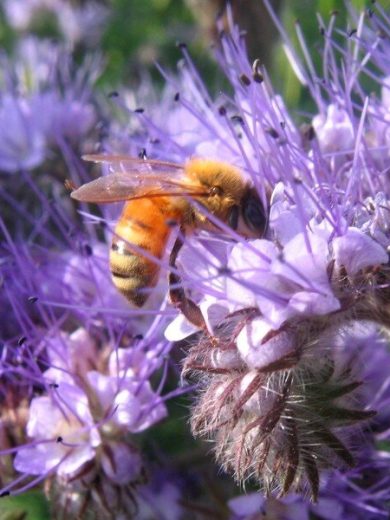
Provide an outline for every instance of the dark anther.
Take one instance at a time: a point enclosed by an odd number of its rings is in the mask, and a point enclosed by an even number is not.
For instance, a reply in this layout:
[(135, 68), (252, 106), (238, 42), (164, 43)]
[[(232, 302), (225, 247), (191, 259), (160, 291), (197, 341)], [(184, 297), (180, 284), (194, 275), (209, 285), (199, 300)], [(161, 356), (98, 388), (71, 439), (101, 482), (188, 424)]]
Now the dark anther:
[(273, 128), (271, 127), (269, 127), (265, 129), (265, 132), (269, 134), (272, 138), (277, 139), (279, 137), (279, 133)]
[(5, 491), (1, 493), (0, 494), (0, 498), (2, 498), (10, 495), (10, 491)]
[(63, 438), (60, 436), (58, 436), (56, 440), (57, 443), (59, 443), (63, 442)]
[(374, 13), (373, 9), (369, 8), (367, 11), (369, 17), (372, 18), (374, 14)]
[(257, 59), (253, 62), (252, 69), (252, 76), (254, 81), (258, 83), (262, 83), (264, 80), (264, 78), (262, 74), (260, 69), (261, 65), (261, 63), (259, 59)]
[(33, 304), (33, 303), (37, 302), (38, 298), (39, 297), (33, 296), (27, 298), (28, 302)]
[(226, 266), (222, 266), (218, 268), (218, 273), (221, 275), (229, 275), (231, 274), (231, 270)]
[(309, 125), (307, 132), (307, 136), (310, 141), (314, 139), (316, 134), (315, 135), (315, 130), (313, 126), (311, 125)]
[(187, 48), (187, 44), (183, 42), (177, 42), (177, 44), (176, 44), (179, 49), (185, 49)]
[(348, 34), (349, 37), (353, 37), (352, 36), (357, 33), (357, 29), (355, 28), (353, 29), (351, 29)]
[(138, 341), (139, 341), (143, 340), (144, 336), (142, 334), (138, 334), (134, 336), (134, 339)]
[(319, 32), (320, 30), (320, 35), (323, 36), (325, 35), (325, 29), (322, 27), (320, 27)]
[(251, 82), (249, 78), (246, 74), (242, 73), (239, 77), (240, 82), (245, 86), (249, 86)]
[(144, 148), (139, 152), (138, 157), (141, 159), (146, 159), (147, 157), (146, 149)]
[(280, 121), (280, 125), (283, 130), (286, 126), (286, 122), (284, 121)]
[(114, 98), (119, 97), (119, 93), (117, 91), (113, 91), (108, 94), (108, 98)]
[(301, 133), (303, 138), (309, 141), (311, 141), (314, 139), (315, 135), (315, 131), (313, 126), (309, 124), (303, 124), (301, 127)]
[(56, 389), (59, 388), (59, 385), (56, 383), (51, 383), (48, 385), (49, 387), (50, 388)]
[(104, 222), (103, 220), (99, 222), (100, 227), (103, 229), (105, 229), (107, 225), (105, 221)]
[(175, 102), (179, 101), (180, 97), (180, 93), (178, 92), (176, 92), (174, 96), (174, 100)]
[(149, 141), (151, 144), (158, 144), (160, 143), (160, 139), (156, 138), (150, 138)]
[(18, 346), (22, 346), (25, 342), (27, 340), (26, 336), (23, 336), (19, 338), (18, 342)]
[(144, 108), (140, 108), (142, 107), (135, 109), (134, 112), (137, 113), (141, 114), (144, 113)]
[(243, 118), (239, 115), (233, 115), (232, 117), (231, 115), (231, 120), (235, 122), (237, 122), (241, 124), (244, 124), (244, 122)]
[(226, 114), (226, 109), (223, 105), (219, 107), (218, 111), (221, 116), (225, 116)]
[(84, 249), (86, 255), (88, 256), (92, 256), (93, 252), (93, 251), (92, 247), (88, 244), (85, 244)]
[(330, 14), (332, 15), (330, 16), (337, 16), (339, 15), (339, 11), (337, 10), (332, 10)]

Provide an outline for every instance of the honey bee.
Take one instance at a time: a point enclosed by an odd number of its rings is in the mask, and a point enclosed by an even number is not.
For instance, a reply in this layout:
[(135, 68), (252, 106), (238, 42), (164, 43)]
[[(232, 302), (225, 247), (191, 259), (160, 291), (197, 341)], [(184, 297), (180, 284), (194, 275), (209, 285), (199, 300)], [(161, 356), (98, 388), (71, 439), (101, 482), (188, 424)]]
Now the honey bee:
[(171, 300), (185, 315), (192, 322), (201, 327), (204, 323), (199, 308), (186, 296), (176, 269), (176, 259), (183, 242), (183, 236), (201, 230), (217, 233), (221, 231), (217, 224), (219, 220), (244, 238), (257, 238), (263, 235), (266, 225), (266, 215), (258, 194), (254, 187), (245, 180), (239, 169), (227, 163), (207, 159), (193, 158), (183, 164), (154, 160), (141, 159), (118, 155), (87, 155), (84, 159), (95, 162), (108, 164), (112, 172), (77, 188), (71, 194), (72, 198), (82, 202), (98, 203), (126, 202), (116, 227), (110, 251), (110, 266), (113, 282), (120, 292), (131, 302), (139, 307), (143, 307), (151, 290), (158, 282), (161, 262), (167, 247), (168, 240), (174, 226), (179, 225), (181, 231), (171, 251), (169, 262), (170, 270), (169, 279)]

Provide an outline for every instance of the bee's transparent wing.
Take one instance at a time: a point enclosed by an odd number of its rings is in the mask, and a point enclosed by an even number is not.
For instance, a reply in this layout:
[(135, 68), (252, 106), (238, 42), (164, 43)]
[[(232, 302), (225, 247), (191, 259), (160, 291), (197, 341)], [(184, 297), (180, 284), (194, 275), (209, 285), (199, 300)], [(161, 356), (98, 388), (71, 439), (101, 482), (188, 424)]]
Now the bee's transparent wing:
[(113, 173), (82, 185), (71, 193), (72, 198), (81, 202), (103, 203), (108, 202), (115, 202), (127, 200), (134, 195), (139, 187), (129, 173)]
[(161, 161), (140, 159), (118, 155), (90, 155), (83, 158), (96, 162), (108, 164), (111, 173), (83, 185), (72, 192), (71, 197), (81, 202), (102, 203), (125, 201), (131, 199), (155, 196), (176, 196), (183, 195), (202, 196), (207, 194), (199, 191), (199, 187), (189, 185), (184, 182), (184, 170), (183, 165)]
[(115, 170), (120, 169), (141, 171), (148, 172), (157, 169), (160, 171), (166, 171), (171, 173), (183, 171), (183, 165), (178, 163), (158, 160), (137, 158), (122, 154), (90, 154), (82, 156), (84, 160), (92, 162), (105, 164), (109, 165), (110, 169)]

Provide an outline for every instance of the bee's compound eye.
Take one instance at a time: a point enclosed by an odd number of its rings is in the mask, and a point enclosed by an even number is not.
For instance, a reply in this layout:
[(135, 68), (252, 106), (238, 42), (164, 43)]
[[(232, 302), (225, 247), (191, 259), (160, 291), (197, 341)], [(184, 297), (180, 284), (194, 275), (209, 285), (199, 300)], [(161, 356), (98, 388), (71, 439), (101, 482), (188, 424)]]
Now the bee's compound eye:
[(233, 230), (237, 230), (239, 218), (239, 207), (236, 205), (234, 205), (231, 209), (228, 218), (228, 224)]
[(252, 230), (260, 233), (261, 235), (264, 231), (266, 226), (266, 219), (263, 207), (260, 200), (257, 195), (250, 194), (243, 204), (242, 213), (243, 211), (243, 217), (248, 227)]

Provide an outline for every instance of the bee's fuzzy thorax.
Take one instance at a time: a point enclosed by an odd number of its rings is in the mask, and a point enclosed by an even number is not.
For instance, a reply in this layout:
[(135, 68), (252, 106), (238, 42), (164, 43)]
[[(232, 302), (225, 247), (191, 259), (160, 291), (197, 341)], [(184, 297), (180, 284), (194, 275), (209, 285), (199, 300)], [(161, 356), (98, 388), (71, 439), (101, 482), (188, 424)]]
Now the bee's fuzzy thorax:
[(223, 200), (234, 202), (240, 201), (246, 186), (243, 176), (239, 169), (226, 162), (200, 158), (202, 159), (191, 159), (186, 165), (186, 172), (188, 176), (194, 183), (198, 183), (203, 187), (220, 189), (219, 197)]

